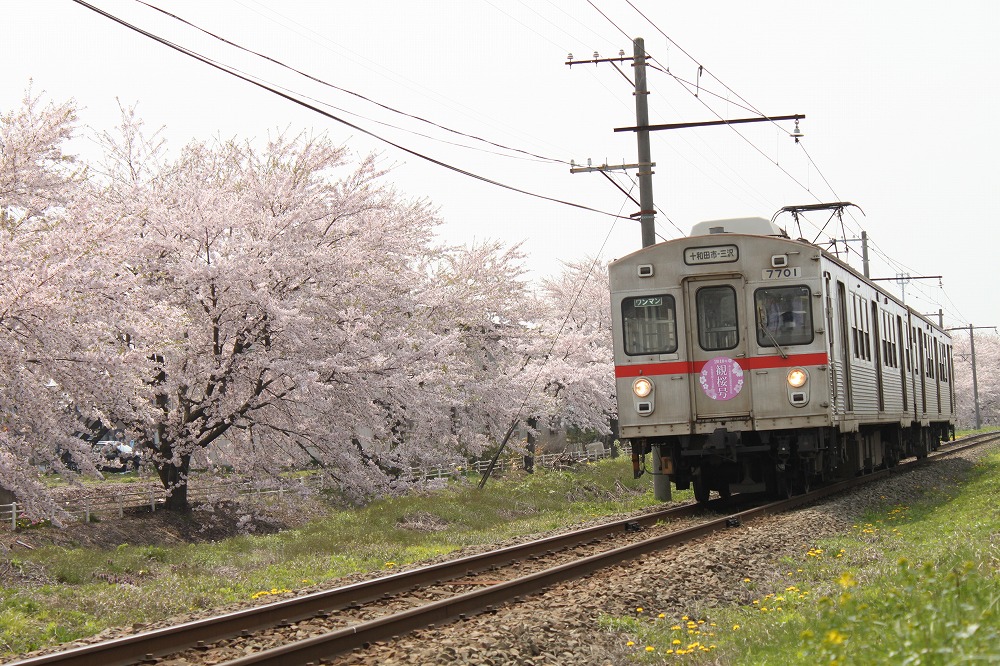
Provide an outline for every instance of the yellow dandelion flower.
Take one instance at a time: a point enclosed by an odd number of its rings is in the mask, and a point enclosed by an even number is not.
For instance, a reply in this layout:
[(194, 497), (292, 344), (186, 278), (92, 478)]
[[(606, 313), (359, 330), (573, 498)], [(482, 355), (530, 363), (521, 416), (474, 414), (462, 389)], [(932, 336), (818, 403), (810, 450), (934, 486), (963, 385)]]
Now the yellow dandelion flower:
[(637, 607), (636, 610), (637, 613), (642, 613), (644, 609), (641, 607)]
[(733, 626), (733, 630), (736, 631), (737, 631), (740, 629), (740, 625), (738, 624), (734, 624)]
[(629, 647), (634, 646), (635, 644), (635, 642), (633, 641), (629, 641), (625, 644)]
[(651, 652), (655, 651), (655, 647), (651, 646), (646, 646), (645, 650), (647, 651), (645, 652)]
[(845, 571), (840, 576), (837, 581), (839, 585), (843, 588), (848, 588), (853, 587), (857, 585), (857, 581), (854, 575), (850, 571)]
[(681, 640), (677, 639), (673, 639), (672, 643), (670, 644), (675, 645), (679, 645), (682, 643)]
[(682, 627), (679, 625), (673, 625), (671, 628), (671, 630), (678, 631), (676, 630), (681, 630)]
[(847, 636), (835, 629), (833, 629), (826, 633), (825, 638), (825, 642), (835, 645), (842, 644), (846, 639)]
[(743, 581), (745, 583), (751, 582), (751, 579), (749, 578), (744, 578)]
[(665, 613), (660, 613), (658, 616), (659, 619), (664, 619), (665, 617)]

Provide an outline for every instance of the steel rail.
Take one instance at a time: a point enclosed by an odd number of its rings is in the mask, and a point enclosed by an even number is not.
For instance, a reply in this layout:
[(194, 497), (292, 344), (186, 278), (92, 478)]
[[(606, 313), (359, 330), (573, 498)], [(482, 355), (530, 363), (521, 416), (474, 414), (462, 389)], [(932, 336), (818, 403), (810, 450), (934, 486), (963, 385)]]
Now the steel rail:
[[(612, 522), (475, 555), (239, 611), (8, 663), (8, 666), (38, 666), (56, 664), (67, 666), (117, 666), (176, 653), (188, 648), (303, 619), (430, 583), (436, 583), (542, 553), (549, 553), (623, 532), (635, 525), (649, 526), (663, 520), (691, 516), (705, 511), (701, 505), (691, 504)], [(335, 638), (322, 650), (328, 655), (344, 652), (374, 640), (400, 634), (442, 620), (449, 621), (467, 613), (479, 612), (491, 605), (535, 591), (541, 587), (589, 573), (614, 562), (615, 558), (630, 557), (671, 545), (711, 533), (735, 521), (740, 522), (765, 513), (783, 511), (894, 473), (900, 473), (926, 460), (919, 460), (890, 469), (881, 470), (779, 502), (729, 515), (696, 528), (692, 528), (581, 560), (577, 568), (570, 564), (481, 590), (454, 597), (423, 607), (347, 628), (329, 635), (362, 636), (353, 642)], [(968, 437), (953, 445), (930, 455), (931, 459), (999, 438), (1000, 431)], [(300, 663), (289, 656), (293, 661), (248, 661), (244, 663)], [(268, 654), (270, 650), (246, 657), (251, 660)], [(713, 500), (708, 507), (726, 506), (719, 500)], [(274, 649), (292, 651), (290, 645)], [(321, 642), (325, 636), (309, 640)]]
[(689, 504), (635, 517), (611, 522), (457, 559), (268, 604), (97, 643), (12, 662), (7, 666), (117, 666), (135, 663), (138, 658), (152, 659), (181, 651), (188, 648), (237, 636), (246, 631), (257, 631), (373, 600), (419, 586), (467, 575), (516, 560), (552, 552), (625, 532), (632, 525), (650, 526), (660, 521), (687, 517), (705, 512), (704, 506)]
[(415, 608), (225, 662), (219, 666), (288, 666), (312, 663), (434, 624), (448, 623), (490, 609), (495, 606), (539, 591), (557, 583), (580, 578), (601, 569), (671, 546), (675, 546), (765, 516), (784, 512), (815, 501), (889, 476), (910, 472), (929, 462), (1000, 438), (1000, 432), (953, 445), (936, 452), (931, 456), (842, 481), (811, 492), (736, 513), (701, 524), (593, 555), (539, 572)]

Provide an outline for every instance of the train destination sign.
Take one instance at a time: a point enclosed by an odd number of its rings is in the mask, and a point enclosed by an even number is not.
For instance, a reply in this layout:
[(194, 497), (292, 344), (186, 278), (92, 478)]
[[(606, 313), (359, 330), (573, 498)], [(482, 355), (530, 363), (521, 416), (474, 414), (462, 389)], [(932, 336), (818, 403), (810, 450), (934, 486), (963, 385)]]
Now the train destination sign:
[(737, 245), (731, 244), (724, 245), (686, 248), (684, 255), (684, 260), (687, 265), (697, 265), (719, 263), (729, 263), (738, 261), (739, 257), (739, 250)]

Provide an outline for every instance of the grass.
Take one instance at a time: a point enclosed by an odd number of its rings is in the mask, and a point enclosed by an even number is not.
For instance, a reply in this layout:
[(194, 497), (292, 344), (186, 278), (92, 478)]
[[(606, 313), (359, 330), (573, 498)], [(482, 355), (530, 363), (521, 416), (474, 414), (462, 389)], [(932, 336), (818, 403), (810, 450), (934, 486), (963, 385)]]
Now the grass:
[[(700, 618), (651, 618), (648, 613), (626, 618), (603, 618), (604, 625), (633, 637), (629, 647), (636, 663), (716, 663), (749, 665), (828, 664), (832, 665), (1000, 663), (1000, 453), (994, 453), (972, 468), (965, 483), (948, 487), (921, 504), (885, 506), (867, 516), (848, 534), (818, 543), (786, 565), (794, 573), (784, 588), (760, 595), (746, 606), (717, 609)], [(748, 591), (756, 584), (746, 579)]]
[[(631, 511), (655, 504), (648, 479), (632, 480), (630, 459), (620, 458), (582, 466), (574, 471), (539, 470), (534, 474), (492, 480), (482, 492), (468, 482), (453, 484), (445, 490), (380, 501), (363, 509), (334, 512), (299, 529), (265, 536), (242, 536), (218, 542), (175, 546), (136, 546), (125, 544), (111, 550), (47, 547), (28, 552), (21, 551), (8, 563), (27, 577), (48, 581), (44, 585), (0, 589), (0, 658), (99, 633), (106, 628), (152, 622), (185, 613), (302, 589), (358, 572), (385, 571), (452, 552), (471, 544), (495, 543), (516, 536), (558, 529), (596, 517)], [(424, 523), (446, 527), (436, 532), (407, 529), (405, 524)], [(612, 494), (617, 482), (630, 491)]]
[[(265, 536), (246, 536), (208, 544), (173, 546), (121, 546), (110, 551), (51, 547), (20, 554), (10, 564), (55, 582), (43, 586), (0, 589), (0, 658), (98, 633), (105, 628), (157, 621), (185, 613), (297, 590), (357, 572), (387, 571), (474, 544), (495, 543), (511, 537), (561, 528), (595, 517), (631, 511), (655, 504), (648, 478), (633, 482), (628, 458), (587, 465), (574, 472), (539, 471), (534, 475), (491, 480), (483, 492), (469, 484), (454, 484), (444, 491), (384, 500), (360, 510), (338, 512), (296, 530)], [(850, 533), (818, 543), (782, 564), (792, 573), (781, 590), (758, 590), (755, 581), (743, 581), (756, 598), (748, 605), (715, 609), (703, 617), (668, 617), (646, 609), (628, 618), (603, 618), (603, 625), (631, 638), (634, 663), (811, 664), (931, 664), (1000, 663), (1000, 455), (986, 457), (969, 472), (966, 482), (912, 506), (886, 505), (864, 517)], [(405, 524), (424, 522), (447, 526), (438, 532), (406, 529)], [(632, 491), (609, 497), (617, 482)], [(675, 499), (687, 499), (691, 492), (674, 492)]]

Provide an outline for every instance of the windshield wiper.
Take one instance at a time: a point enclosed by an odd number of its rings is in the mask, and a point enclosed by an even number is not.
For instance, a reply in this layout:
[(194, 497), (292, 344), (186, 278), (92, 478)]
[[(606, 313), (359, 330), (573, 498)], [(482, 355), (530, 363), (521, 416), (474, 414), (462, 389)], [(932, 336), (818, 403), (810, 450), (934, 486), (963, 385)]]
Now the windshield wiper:
[(786, 353), (766, 326), (761, 326), (761, 328), (772, 342), (779, 353), (783, 359), (787, 359), (788, 357), (787, 353)]

